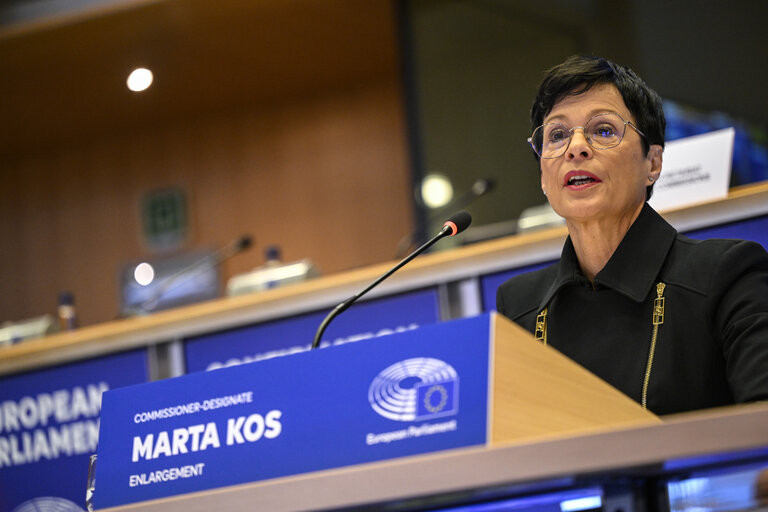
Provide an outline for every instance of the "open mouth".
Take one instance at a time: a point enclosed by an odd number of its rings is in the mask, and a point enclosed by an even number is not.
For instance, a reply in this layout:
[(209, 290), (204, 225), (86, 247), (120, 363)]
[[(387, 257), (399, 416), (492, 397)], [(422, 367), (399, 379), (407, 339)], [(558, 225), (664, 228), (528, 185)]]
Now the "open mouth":
[(564, 186), (578, 188), (584, 187), (594, 183), (599, 183), (602, 181), (595, 175), (589, 171), (577, 170), (570, 171), (565, 175)]
[(597, 180), (590, 176), (573, 176), (567, 180), (567, 185), (572, 186), (570, 185), (576, 186), (583, 185), (589, 183), (597, 182)]

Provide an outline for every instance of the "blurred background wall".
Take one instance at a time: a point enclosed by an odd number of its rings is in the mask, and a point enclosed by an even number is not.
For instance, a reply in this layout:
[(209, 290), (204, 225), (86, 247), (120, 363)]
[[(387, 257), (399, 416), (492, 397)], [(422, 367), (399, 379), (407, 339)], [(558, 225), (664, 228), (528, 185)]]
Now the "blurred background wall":
[[(544, 71), (574, 53), (599, 55), (634, 69), (662, 98), (691, 109), (706, 119), (720, 112), (729, 118), (724, 123), (745, 122), (765, 148), (768, 100), (763, 84), (768, 77), (767, 3), (754, 0), (729, 2), (703, 1), (584, 1), (552, 0), (544, 3), (512, 0), (480, 0), (468, 1), (423, 0), (407, 2), (406, 32), (411, 36), (403, 54), (410, 59), (409, 85), (413, 92), (409, 110), (418, 129), (418, 165), (413, 167), (420, 177), (435, 172), (449, 177), (457, 191), (467, 190), (478, 178), (496, 178), (497, 190), (471, 204), (475, 225), (489, 225), (517, 218), (525, 208), (546, 203), (539, 184), (538, 166), (526, 141), (531, 132), (529, 111)], [(710, 130), (718, 123), (705, 122)]]
[[(215, 2), (196, 0), (13, 0), (0, 6), (0, 293), (0, 322), (54, 312), (59, 291), (73, 291), (83, 325), (114, 319), (119, 310), (119, 272), (129, 263), (223, 245), (245, 233), (253, 234), (256, 248), (223, 263), (223, 280), (262, 264), (265, 245), (280, 244), (285, 260), (311, 258), (325, 274), (393, 259), (398, 243), (413, 230), (424, 230), (430, 216), (414, 190), (426, 173), (446, 174), (458, 196), (480, 178), (494, 178), (497, 189), (469, 205), (477, 224), (491, 226), (517, 217), (524, 208), (542, 203), (536, 165), (524, 141), (529, 134), (528, 109), (543, 71), (573, 53), (599, 53), (633, 68), (664, 97), (706, 112), (718, 111), (758, 129), (768, 121), (766, 3), (761, 1), (550, 1), (544, 5), (516, 0), (222, 0)], [(181, 242), (161, 250), (147, 244), (142, 226), (142, 202), (150, 193), (170, 187), (180, 190), (186, 198), (188, 227)], [(142, 94), (129, 91), (124, 84), (129, 71), (141, 65), (153, 70), (156, 82)]]

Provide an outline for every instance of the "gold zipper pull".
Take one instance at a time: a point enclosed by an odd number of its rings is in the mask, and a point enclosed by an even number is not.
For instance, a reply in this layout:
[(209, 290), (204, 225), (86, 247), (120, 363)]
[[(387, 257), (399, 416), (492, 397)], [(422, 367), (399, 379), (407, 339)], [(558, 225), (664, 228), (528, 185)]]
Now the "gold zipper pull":
[(535, 339), (542, 342), (546, 345), (547, 343), (547, 314), (548, 308), (545, 307), (537, 317), (536, 320), (535, 334), (534, 332)]
[(665, 285), (662, 281), (657, 284), (657, 297), (654, 301), (653, 312), (653, 319), (652, 321), (653, 325), (660, 325), (664, 323), (664, 317), (665, 299), (663, 295), (665, 289)]

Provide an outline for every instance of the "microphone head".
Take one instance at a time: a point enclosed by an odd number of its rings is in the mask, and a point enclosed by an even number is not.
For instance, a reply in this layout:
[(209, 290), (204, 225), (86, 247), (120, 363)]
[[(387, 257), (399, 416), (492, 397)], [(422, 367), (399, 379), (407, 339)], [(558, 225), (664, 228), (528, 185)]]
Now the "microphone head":
[(234, 246), (236, 251), (242, 251), (248, 249), (252, 246), (253, 242), (252, 236), (248, 235), (243, 235), (235, 241), (235, 245)]
[(464, 231), (472, 222), (471, 215), (466, 211), (462, 210), (452, 215), (443, 225), (443, 229), (447, 228), (451, 231), (447, 235), (453, 236)]
[(483, 178), (475, 181), (471, 189), (473, 194), (477, 197), (484, 195), (492, 191), (496, 184), (495, 179), (491, 178)]

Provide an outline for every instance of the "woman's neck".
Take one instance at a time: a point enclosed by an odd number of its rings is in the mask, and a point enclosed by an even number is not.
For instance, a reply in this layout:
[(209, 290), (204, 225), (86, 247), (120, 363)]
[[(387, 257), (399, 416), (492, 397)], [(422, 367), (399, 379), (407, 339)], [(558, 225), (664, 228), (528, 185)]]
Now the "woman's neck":
[(595, 277), (605, 266), (611, 257), (642, 209), (644, 203), (641, 203), (638, 207), (619, 216), (606, 216), (587, 219), (571, 219), (566, 221), (571, 239), (582, 271), (592, 283)]

